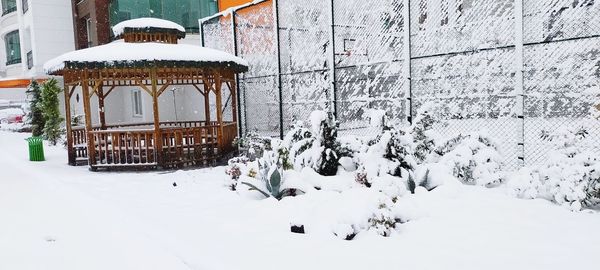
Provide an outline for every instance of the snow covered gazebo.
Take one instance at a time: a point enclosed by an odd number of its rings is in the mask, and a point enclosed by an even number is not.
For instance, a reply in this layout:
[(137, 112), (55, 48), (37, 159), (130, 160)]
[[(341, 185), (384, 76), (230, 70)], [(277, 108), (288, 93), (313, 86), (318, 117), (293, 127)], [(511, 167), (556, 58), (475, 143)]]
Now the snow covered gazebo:
[[(113, 169), (118, 168), (166, 168), (199, 165), (208, 165), (232, 151), (232, 143), (237, 134), (236, 89), (235, 74), (247, 71), (247, 61), (227, 53), (194, 45), (178, 44), (178, 40), (185, 37), (185, 28), (172, 22), (158, 19), (144, 18), (122, 22), (112, 29), (119, 40), (106, 45), (66, 53), (46, 63), (46, 73), (63, 77), (65, 86), (65, 113), (67, 119), (71, 119), (72, 98), (79, 102), (79, 94), (74, 97), (75, 92), (81, 93), (85, 120), (85, 127), (74, 127), (70, 121), (66, 121), (69, 164), (74, 165), (86, 160), (93, 171), (99, 168)], [(120, 105), (110, 110), (108, 97), (123, 88), (133, 87), (151, 99), (152, 121), (131, 123), (107, 123), (107, 113), (127, 104), (117, 98)], [(185, 87), (191, 87), (199, 98), (195, 109), (203, 110), (204, 118), (193, 121), (160, 121), (164, 110), (160, 108), (159, 98), (170, 87)], [(230, 107), (224, 106), (223, 91), (229, 92)], [(230, 108), (231, 121), (224, 121), (225, 108)], [(97, 105), (97, 116), (93, 111), (90, 101), (95, 94), (94, 101)], [(196, 101), (185, 100), (187, 105), (195, 107)], [(211, 105), (215, 115), (211, 116)], [(98, 120), (94, 124), (91, 116)], [(211, 94), (216, 98), (212, 103)]]

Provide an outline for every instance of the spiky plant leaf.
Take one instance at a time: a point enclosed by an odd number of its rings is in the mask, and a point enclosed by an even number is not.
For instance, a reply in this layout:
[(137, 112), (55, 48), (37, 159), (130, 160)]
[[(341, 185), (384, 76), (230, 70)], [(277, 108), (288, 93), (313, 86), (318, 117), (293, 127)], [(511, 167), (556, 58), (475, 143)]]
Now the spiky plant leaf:
[(254, 185), (247, 182), (241, 182), (241, 184), (245, 185), (251, 188), (249, 190), (253, 191), (257, 191), (259, 192), (267, 198), (272, 197), (269, 194), (263, 191)]
[(408, 183), (408, 187), (409, 191), (413, 194), (415, 193), (416, 185), (416, 184), (412, 175), (413, 174), (409, 174)]

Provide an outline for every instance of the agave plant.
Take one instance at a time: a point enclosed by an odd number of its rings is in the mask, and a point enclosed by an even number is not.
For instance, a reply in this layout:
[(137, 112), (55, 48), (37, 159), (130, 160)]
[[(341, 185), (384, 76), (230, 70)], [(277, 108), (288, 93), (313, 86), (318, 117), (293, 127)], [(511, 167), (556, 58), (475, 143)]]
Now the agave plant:
[(260, 176), (261, 181), (265, 184), (266, 190), (260, 188), (250, 183), (246, 182), (241, 183), (250, 187), (250, 190), (258, 191), (267, 198), (269, 197), (273, 197), (279, 200), (287, 196), (293, 196), (297, 193), (297, 189), (283, 189), (281, 188), (283, 181), (283, 167), (280, 161), (273, 162), (273, 159), (267, 158), (259, 160)]

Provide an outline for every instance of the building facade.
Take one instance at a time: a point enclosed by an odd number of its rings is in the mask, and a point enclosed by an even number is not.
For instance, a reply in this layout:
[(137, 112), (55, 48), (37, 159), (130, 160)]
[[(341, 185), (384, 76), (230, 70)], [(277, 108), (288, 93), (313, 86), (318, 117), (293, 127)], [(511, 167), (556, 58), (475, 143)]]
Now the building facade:
[(186, 38), (180, 43), (196, 44), (200, 44), (198, 19), (212, 15), (218, 11), (218, 4), (217, 0), (72, 0), (73, 13), (76, 45), (77, 49), (87, 48), (112, 42), (113, 38), (111, 27), (125, 20), (147, 17), (151, 17), (165, 19), (179, 24), (185, 27), (187, 34)]
[(219, 11), (223, 11), (229, 8), (241, 5), (252, 2), (252, 0), (220, 0), (219, 2), (218, 0), (218, 5)]
[(0, 73), (0, 99), (21, 102), (26, 99), (25, 90), (32, 78), (43, 79), (47, 77), (44, 72), (43, 65), (47, 60), (74, 49), (74, 43), (72, 39), (64, 38), (72, 35), (73, 29), (69, 0), (1, 0), (0, 5), (2, 12), (0, 19)]

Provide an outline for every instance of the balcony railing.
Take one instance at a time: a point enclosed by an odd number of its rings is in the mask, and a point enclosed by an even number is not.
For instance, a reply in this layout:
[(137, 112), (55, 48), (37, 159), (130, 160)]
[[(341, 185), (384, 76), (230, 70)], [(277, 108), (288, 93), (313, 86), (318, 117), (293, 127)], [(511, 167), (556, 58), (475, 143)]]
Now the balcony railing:
[(33, 56), (32, 51), (29, 51), (27, 54), (27, 65), (28, 69), (32, 69), (34, 65), (33, 60)]

